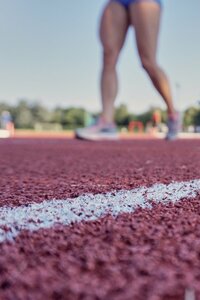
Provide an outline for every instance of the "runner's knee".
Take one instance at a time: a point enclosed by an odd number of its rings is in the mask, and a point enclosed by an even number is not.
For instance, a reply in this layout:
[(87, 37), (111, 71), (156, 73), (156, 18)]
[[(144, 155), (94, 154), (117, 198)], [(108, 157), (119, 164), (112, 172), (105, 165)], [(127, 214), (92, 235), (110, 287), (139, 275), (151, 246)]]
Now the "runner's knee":
[(117, 61), (119, 53), (114, 49), (111, 48), (107, 50), (104, 50), (103, 56), (104, 66), (106, 68), (115, 68)]
[(149, 76), (154, 77), (155, 77), (157, 73), (159, 68), (156, 62), (156, 61), (153, 60), (146, 57), (141, 57), (141, 60), (142, 66), (149, 75)]

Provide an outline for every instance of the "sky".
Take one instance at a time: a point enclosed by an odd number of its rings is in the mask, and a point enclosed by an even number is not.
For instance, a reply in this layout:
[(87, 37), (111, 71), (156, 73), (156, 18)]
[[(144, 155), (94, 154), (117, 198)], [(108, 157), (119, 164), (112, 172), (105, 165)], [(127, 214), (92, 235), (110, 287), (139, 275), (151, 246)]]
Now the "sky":
[[(20, 99), (27, 99), (31, 101), (36, 101), (51, 108), (58, 106), (68, 107), (70, 106), (83, 107), (92, 112), (100, 111), (99, 81), (100, 77), (102, 50), (99, 40), (98, 31), (100, 17), (106, 0), (18, 0), (0, 0), (0, 100), (14, 105)], [(159, 42), (159, 62), (169, 76), (177, 109), (182, 110), (196, 103), (200, 98), (200, 0), (165, 0)], [(135, 45), (134, 31), (130, 28), (126, 44), (122, 52), (118, 66), (120, 89), (117, 99), (116, 105), (123, 103), (128, 105), (130, 111), (137, 113), (143, 112), (151, 106), (165, 107), (162, 100), (152, 86), (140, 64)]]

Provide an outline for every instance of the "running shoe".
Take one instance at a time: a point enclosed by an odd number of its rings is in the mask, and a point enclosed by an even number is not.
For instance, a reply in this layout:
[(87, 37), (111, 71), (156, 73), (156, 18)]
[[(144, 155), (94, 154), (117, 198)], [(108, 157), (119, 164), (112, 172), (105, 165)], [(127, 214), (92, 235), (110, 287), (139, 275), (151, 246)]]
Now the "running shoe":
[(115, 124), (113, 123), (105, 123), (100, 117), (95, 124), (88, 127), (82, 128), (77, 129), (75, 132), (75, 137), (79, 139), (94, 141), (103, 140), (116, 140), (120, 137), (118, 137), (117, 128)]
[(177, 113), (176, 117), (170, 117), (170, 115), (167, 122), (168, 132), (165, 139), (168, 140), (176, 140), (178, 136), (178, 134), (180, 131), (180, 115)]

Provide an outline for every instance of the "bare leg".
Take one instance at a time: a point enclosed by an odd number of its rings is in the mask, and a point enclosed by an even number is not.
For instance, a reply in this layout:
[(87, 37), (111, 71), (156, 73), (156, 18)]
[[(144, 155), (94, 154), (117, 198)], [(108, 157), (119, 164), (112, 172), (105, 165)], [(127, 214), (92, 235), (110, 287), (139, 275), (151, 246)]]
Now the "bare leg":
[(172, 96), (168, 79), (166, 75), (162, 69), (158, 65), (156, 58), (157, 43), (160, 23), (161, 9), (159, 5), (155, 2), (142, 1), (131, 5), (129, 10), (131, 23), (135, 28), (136, 38), (139, 55), (141, 59), (142, 65), (149, 75), (155, 87), (160, 94), (163, 98), (167, 106), (168, 113), (171, 117), (175, 116), (175, 112), (172, 99)]
[(102, 43), (103, 49), (103, 65), (101, 77), (101, 87), (102, 109), (103, 109), (102, 114), (103, 119), (108, 123), (113, 122), (114, 114), (114, 102), (117, 95), (118, 89), (118, 82), (117, 78), (116, 65), (118, 60), (119, 54), (124, 43), (128, 27), (128, 14), (126, 10), (123, 6), (118, 3), (114, 2), (110, 2), (106, 7), (103, 13), (100, 26), (100, 38)]

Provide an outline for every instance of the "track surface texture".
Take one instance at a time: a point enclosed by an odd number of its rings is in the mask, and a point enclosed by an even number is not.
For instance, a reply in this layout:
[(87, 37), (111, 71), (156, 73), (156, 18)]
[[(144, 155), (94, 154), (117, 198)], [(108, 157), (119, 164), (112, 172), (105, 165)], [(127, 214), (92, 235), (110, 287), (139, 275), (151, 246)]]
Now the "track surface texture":
[[(43, 229), (33, 232), (24, 229), (13, 241), (0, 243), (0, 300), (16, 300), (65, 299), (74, 300), (78, 299), (91, 300), (181, 300), (186, 298), (186, 292), (189, 288), (195, 295), (195, 300), (200, 298), (200, 195), (198, 192), (194, 199), (183, 199), (179, 202), (165, 205), (161, 203), (153, 205), (152, 209), (138, 209), (132, 213), (124, 213), (115, 217), (108, 215), (94, 221), (84, 221), (67, 226), (58, 224), (48, 229)], [(53, 139), (46, 140), (36, 139), (10, 139), (0, 141), (0, 162), (1, 174), (0, 207), (14, 207), (37, 203), (41, 203), (45, 200), (75, 198), (86, 193), (94, 194), (152, 186), (157, 183), (169, 184), (174, 181), (179, 182), (200, 179), (200, 141), (196, 140), (168, 142), (159, 140), (107, 142), (92, 143), (73, 140)]]

